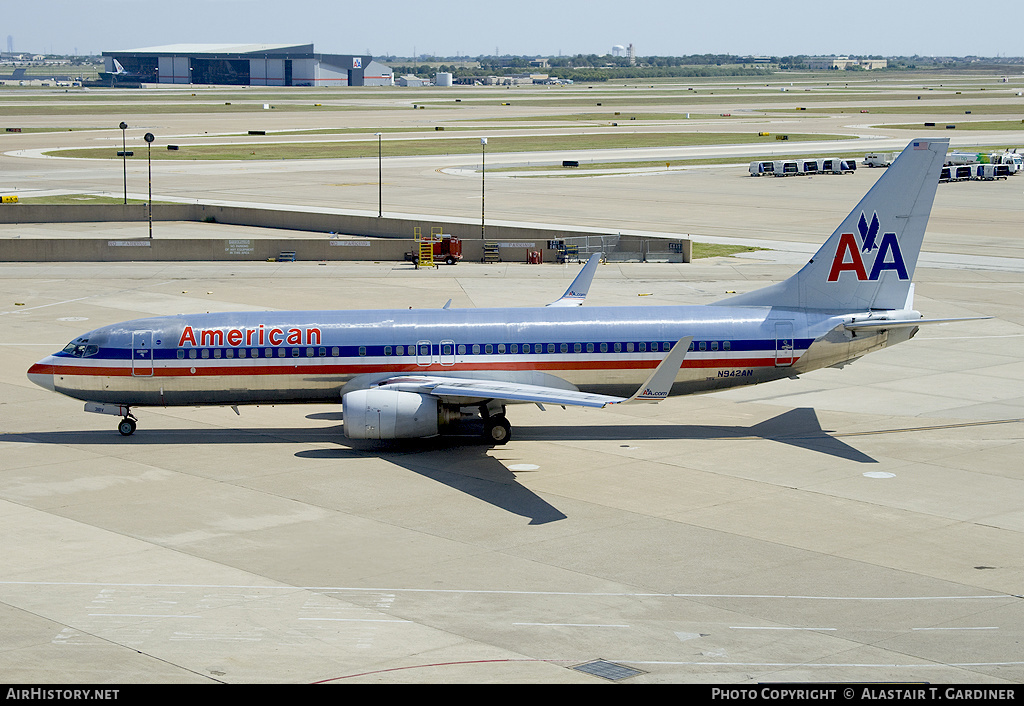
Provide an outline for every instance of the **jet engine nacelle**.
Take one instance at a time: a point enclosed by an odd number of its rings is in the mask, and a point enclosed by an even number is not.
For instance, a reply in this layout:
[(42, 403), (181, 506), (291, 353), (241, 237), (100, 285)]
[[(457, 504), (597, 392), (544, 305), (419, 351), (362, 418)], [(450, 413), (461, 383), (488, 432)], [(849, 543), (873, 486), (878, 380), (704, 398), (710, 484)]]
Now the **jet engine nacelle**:
[(439, 401), (432, 396), (409, 392), (383, 389), (368, 389), (349, 392), (342, 397), (344, 426), (344, 434), (351, 439), (382, 439), (415, 438), (434, 436), (439, 433)]

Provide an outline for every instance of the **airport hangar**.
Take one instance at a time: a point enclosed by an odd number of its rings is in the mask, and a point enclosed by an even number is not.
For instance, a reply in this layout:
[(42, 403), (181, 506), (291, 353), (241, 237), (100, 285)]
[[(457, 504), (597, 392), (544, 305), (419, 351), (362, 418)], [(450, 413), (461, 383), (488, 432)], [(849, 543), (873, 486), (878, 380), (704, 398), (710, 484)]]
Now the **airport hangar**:
[(279, 86), (386, 86), (395, 85), (392, 68), (375, 61), (371, 55), (325, 54), (315, 53), (313, 45), (262, 44), (244, 45), (174, 44), (170, 45), (102, 53), (106, 74), (115, 74), (115, 59), (134, 79), (148, 83), (175, 84)]

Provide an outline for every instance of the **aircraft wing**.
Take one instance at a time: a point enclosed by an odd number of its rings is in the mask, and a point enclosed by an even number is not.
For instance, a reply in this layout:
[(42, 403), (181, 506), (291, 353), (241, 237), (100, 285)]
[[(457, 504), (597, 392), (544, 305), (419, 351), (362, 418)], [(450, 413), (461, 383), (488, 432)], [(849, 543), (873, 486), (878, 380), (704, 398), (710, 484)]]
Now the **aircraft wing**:
[(586, 297), (601, 257), (601, 253), (596, 253), (589, 258), (584, 267), (570, 285), (561, 298), (547, 305), (549, 307), (581, 306)]
[(622, 401), (622, 398), (581, 392), (577, 390), (481, 379), (444, 377), (438, 376), (406, 376), (393, 378), (382, 383), (380, 388), (433, 395), (453, 402), (460, 398), (466, 400), (502, 400), (512, 402), (532, 402), (600, 408), (612, 403)]
[(482, 379), (435, 376), (400, 376), (389, 379), (379, 384), (380, 388), (431, 395), (450, 401), (466, 400), (467, 405), (477, 400), (499, 400), (511, 402), (527, 402), (602, 408), (612, 404), (639, 402), (657, 402), (667, 397), (692, 340), (691, 336), (679, 340), (649, 377), (630, 398), (626, 398), (582, 392), (578, 390)]

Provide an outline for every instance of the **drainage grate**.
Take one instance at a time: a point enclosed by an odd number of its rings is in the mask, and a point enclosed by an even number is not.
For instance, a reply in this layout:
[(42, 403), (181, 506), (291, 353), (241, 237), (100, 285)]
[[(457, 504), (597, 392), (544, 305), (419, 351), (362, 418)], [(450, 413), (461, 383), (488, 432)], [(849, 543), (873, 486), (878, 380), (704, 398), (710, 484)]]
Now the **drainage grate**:
[(635, 669), (611, 662), (603, 660), (595, 660), (572, 668), (573, 669), (613, 681), (621, 680), (645, 673), (641, 670)]

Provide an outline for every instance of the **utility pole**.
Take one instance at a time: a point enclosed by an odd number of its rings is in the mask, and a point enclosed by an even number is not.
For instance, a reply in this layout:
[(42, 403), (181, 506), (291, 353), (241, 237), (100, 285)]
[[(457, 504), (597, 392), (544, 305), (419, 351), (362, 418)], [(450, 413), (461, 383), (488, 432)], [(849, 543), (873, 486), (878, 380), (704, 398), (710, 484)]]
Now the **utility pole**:
[(381, 147), (382, 133), (377, 132), (376, 135), (378, 138), (378, 184), (379, 210), (378, 217), (382, 218), (382, 149)]
[(481, 241), (485, 239), (485, 161), (485, 148), (487, 144), (487, 137), (480, 138), (482, 157), (481, 182)]
[(153, 237), (152, 224), (152, 181), (151, 158), (151, 145), (155, 138), (152, 133), (147, 132), (144, 137), (144, 138), (147, 143), (147, 154), (149, 185), (148, 222), (149, 220), (149, 237), (151, 241)]
[(121, 155), (123, 159), (124, 194), (124, 204), (127, 205), (127, 190), (126, 167), (126, 162), (127, 156), (125, 131), (128, 127), (127, 122), (122, 121), (119, 126), (122, 131), (122, 148)]

